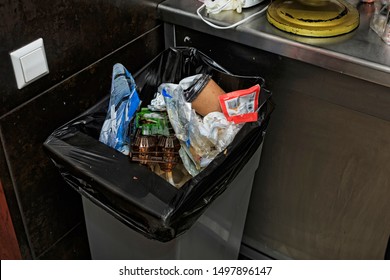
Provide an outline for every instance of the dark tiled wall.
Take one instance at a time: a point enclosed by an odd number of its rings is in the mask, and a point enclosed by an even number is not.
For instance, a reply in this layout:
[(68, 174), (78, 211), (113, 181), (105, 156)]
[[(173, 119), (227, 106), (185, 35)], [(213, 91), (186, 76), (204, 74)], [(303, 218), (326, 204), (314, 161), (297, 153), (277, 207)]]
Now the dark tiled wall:
[[(0, 23), (0, 141), (0, 179), (3, 185), (14, 226), (23, 258), (60, 259), (81, 259), (90, 258), (79, 195), (66, 185), (42, 148), (42, 143), (53, 130), (84, 111), (109, 93), (112, 65), (117, 62), (123, 63), (129, 71), (134, 73), (163, 49), (163, 31), (156, 17), (156, 6), (161, 0), (140, 1), (132, 0), (98, 0), (94, 1), (80, 0), (41, 0), (37, 1), (19, 0), (0, 4), (0, 15), (2, 19)], [(20, 90), (17, 87), (8, 53), (38, 38), (43, 38), (50, 71), (48, 75)]]

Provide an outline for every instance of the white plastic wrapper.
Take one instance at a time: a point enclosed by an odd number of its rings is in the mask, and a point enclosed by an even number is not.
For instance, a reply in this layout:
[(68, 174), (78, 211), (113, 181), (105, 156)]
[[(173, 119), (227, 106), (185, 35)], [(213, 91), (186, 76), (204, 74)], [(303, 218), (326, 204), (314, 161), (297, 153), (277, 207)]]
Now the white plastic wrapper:
[(212, 112), (205, 116), (199, 126), (200, 133), (209, 139), (214, 145), (216, 150), (219, 152), (223, 151), (233, 140), (238, 131), (239, 131), (244, 124), (235, 124), (227, 120), (224, 114), (220, 112)]
[(159, 91), (156, 93), (156, 97), (152, 100), (150, 105), (148, 105), (148, 109), (149, 109), (152, 111), (166, 111), (166, 106), (164, 98), (161, 91)]

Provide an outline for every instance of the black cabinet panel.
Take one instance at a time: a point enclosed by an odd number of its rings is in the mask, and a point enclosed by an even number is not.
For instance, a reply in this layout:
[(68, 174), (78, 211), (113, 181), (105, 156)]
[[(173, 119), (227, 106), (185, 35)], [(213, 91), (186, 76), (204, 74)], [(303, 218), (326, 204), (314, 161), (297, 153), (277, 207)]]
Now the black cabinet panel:
[[(123, 24), (124, 17), (116, 22), (110, 22), (114, 29), (121, 28), (111, 35), (118, 38), (123, 45), (123, 35), (118, 35), (123, 29), (130, 28), (132, 33), (126, 40), (139, 34), (144, 31), (143, 35), (127, 43), (113, 52), (110, 50), (117, 45), (105, 40), (105, 47), (95, 40), (88, 39), (88, 52), (93, 53), (88, 60), (83, 57), (73, 57), (70, 53), (63, 58), (70, 64), (71, 72), (75, 71), (73, 63), (80, 67), (94, 56), (95, 60), (104, 54), (108, 55), (92, 64), (83, 66), (82, 70), (38, 94), (31, 92), (25, 96), (20, 92), (16, 93), (9, 89), (1, 89), (7, 92), (3, 94), (3, 100), (20, 97), (28, 100), (2, 116), (0, 120), (0, 133), (3, 150), (0, 154), (0, 175), (6, 194), (12, 209), (11, 215), (14, 221), (16, 232), (23, 248), (22, 252), (23, 258), (52, 258), (56, 259), (69, 258), (88, 258), (89, 254), (86, 235), (73, 233), (84, 226), (83, 212), (79, 195), (66, 184), (43, 150), (42, 145), (49, 134), (56, 128), (83, 112), (110, 93), (112, 66), (118, 62), (124, 64), (133, 74), (163, 50), (163, 28), (159, 25), (146, 32), (145, 29), (151, 26), (143, 21), (148, 20), (143, 11), (136, 14), (137, 19), (144, 24), (135, 28), (136, 22)], [(136, 4), (132, 1), (127, 1), (134, 4), (134, 9), (140, 9), (141, 4)], [(80, 249), (76, 251), (74, 245), (82, 243)], [(65, 40), (68, 44), (73, 40), (68, 36)], [(121, 8), (129, 11), (131, 7), (126, 5)], [(127, 19), (132, 22), (132, 11)], [(48, 83), (37, 87), (47, 87)], [(91, 6), (91, 13), (96, 8)], [(149, 11), (155, 11), (149, 6)]]

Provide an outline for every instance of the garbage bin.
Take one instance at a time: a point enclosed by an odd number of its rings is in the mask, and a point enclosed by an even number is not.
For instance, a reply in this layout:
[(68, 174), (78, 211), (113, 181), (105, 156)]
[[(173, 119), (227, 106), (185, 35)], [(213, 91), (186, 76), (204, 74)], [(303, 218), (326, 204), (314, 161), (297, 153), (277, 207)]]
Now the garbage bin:
[(163, 52), (134, 76), (139, 94), (144, 103), (149, 103), (159, 84), (168, 82), (177, 83), (180, 79), (194, 74), (207, 73), (222, 87), (228, 91), (244, 88), (257, 83), (261, 86), (258, 121), (247, 123), (241, 128), (231, 144), (212, 161), (204, 170), (177, 189), (162, 178), (136, 162), (131, 162), (127, 156), (99, 142), (99, 133), (106, 115), (108, 99), (103, 100), (85, 113), (54, 131), (47, 139), (44, 144), (45, 149), (67, 183), (82, 195), (88, 237), (92, 259), (237, 259), (254, 176), (259, 163), (263, 138), (273, 106), (271, 100), (271, 93), (264, 88), (264, 80), (260, 77), (246, 77), (233, 75), (210, 58), (193, 48), (170, 48)]
[(252, 186), (254, 174), (258, 166), (262, 147), (260, 146), (244, 168), (233, 181), (225, 192), (217, 198), (188, 231), (176, 238), (168, 242), (162, 242), (146, 238), (122, 223), (98, 206), (83, 196), (83, 206), (92, 259), (222, 259), (237, 259), (239, 252)]

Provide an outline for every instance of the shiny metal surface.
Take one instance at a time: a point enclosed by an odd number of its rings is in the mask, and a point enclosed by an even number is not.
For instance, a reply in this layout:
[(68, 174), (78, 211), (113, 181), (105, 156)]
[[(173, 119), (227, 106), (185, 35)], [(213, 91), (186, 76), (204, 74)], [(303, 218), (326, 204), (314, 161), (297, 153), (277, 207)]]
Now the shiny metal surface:
[[(357, 7), (360, 14), (360, 26), (353, 32), (340, 36), (328, 38), (313, 38), (300, 36), (281, 31), (269, 24), (265, 14), (259, 16), (233, 29), (223, 30), (218, 30), (208, 26), (196, 15), (196, 11), (202, 4), (196, 0), (166, 0), (158, 6), (161, 19), (165, 22), (183, 26), (212, 35), (284, 56), (309, 63), (320, 67), (385, 86), (390, 87), (390, 46), (386, 45), (369, 27), (369, 23), (374, 11), (374, 5), (366, 4), (359, 4), (359, 0), (348, 0), (348, 2)], [(241, 14), (231, 11), (225, 11), (216, 15), (210, 15), (209, 20), (220, 25), (229, 25), (250, 15), (264, 7), (266, 3), (247, 9)]]

